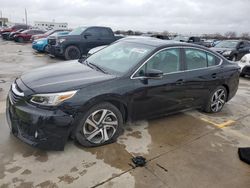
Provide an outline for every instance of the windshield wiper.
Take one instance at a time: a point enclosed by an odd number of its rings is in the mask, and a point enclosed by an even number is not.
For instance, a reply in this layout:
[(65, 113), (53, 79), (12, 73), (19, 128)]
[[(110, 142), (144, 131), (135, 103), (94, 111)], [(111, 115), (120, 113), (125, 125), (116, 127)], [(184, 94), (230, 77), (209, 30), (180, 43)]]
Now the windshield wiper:
[(97, 65), (87, 61), (84, 62), (86, 62), (86, 66), (87, 65), (90, 67), (96, 69), (94, 70), (98, 70), (106, 74), (108, 74), (104, 69)]

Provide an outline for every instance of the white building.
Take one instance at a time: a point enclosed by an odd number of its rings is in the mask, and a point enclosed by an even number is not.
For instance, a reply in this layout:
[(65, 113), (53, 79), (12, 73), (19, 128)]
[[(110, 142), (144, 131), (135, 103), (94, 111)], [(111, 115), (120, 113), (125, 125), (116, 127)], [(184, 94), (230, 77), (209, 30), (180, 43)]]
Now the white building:
[(46, 30), (57, 29), (66, 29), (68, 28), (68, 24), (66, 23), (61, 23), (51, 22), (47, 22), (35, 21), (34, 23), (34, 27), (37, 28)]

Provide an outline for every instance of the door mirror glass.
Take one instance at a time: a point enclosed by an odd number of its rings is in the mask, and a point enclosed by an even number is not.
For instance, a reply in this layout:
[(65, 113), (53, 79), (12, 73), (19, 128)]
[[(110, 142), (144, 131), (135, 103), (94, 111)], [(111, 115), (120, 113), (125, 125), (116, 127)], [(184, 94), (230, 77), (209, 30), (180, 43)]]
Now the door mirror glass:
[(145, 74), (145, 77), (148, 78), (157, 79), (161, 79), (163, 76), (163, 72), (159, 70), (155, 69), (148, 69)]

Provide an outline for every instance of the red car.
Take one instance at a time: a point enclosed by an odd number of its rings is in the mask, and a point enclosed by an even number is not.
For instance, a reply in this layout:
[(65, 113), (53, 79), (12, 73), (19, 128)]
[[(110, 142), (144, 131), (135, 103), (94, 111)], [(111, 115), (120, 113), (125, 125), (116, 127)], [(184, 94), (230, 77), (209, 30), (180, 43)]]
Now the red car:
[(35, 29), (28, 29), (30, 30), (26, 30), (18, 34), (14, 35), (14, 41), (19, 42), (30, 41), (32, 36), (35, 35), (40, 34), (44, 34), (45, 32), (46, 31)]
[(9, 28), (5, 28), (1, 30), (0, 29), (0, 34), (4, 33), (5, 32), (14, 32), (18, 30), (22, 29), (26, 30), (30, 28), (30, 26), (25, 24), (17, 24)]
[(57, 29), (55, 30), (50, 30), (43, 34), (40, 34), (34, 35), (31, 37), (31, 41), (32, 41), (42, 38), (46, 38), (51, 35), (55, 33), (56, 32), (66, 31), (70, 31), (72, 30), (64, 29)]

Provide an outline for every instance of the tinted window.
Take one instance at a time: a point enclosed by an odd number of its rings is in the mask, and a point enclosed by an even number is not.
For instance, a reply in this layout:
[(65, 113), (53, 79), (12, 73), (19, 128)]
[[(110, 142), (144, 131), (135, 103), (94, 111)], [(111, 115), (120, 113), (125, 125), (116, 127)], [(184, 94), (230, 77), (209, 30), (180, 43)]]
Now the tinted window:
[(148, 69), (155, 69), (160, 70), (164, 73), (169, 73), (176, 72), (180, 70), (180, 50), (178, 49), (166, 49), (168, 50), (164, 50), (158, 53), (149, 59), (149, 60), (138, 72), (136, 76), (143, 76), (147, 68)]
[(207, 60), (208, 66), (212, 66), (219, 65), (220, 61), (221, 60), (217, 57), (211, 54), (207, 53)]
[(81, 33), (87, 29), (87, 27), (79, 27), (75, 29), (68, 34), (71, 35), (78, 35), (83, 34)]
[(191, 70), (195, 69), (204, 68), (206, 67), (218, 65), (220, 63), (220, 59), (217, 57), (211, 54), (204, 51), (199, 50), (195, 49), (185, 49), (185, 56), (186, 66), (187, 70)]
[(99, 36), (100, 34), (100, 29), (96, 28), (90, 28), (86, 30), (86, 32), (91, 34), (93, 36)]
[(189, 70), (201, 68), (207, 67), (206, 53), (202, 51), (194, 49), (185, 49), (185, 55), (187, 70)]
[(109, 38), (107, 37), (112, 37), (112, 34), (109, 29), (100, 28), (102, 29), (99, 30), (101, 37)]

